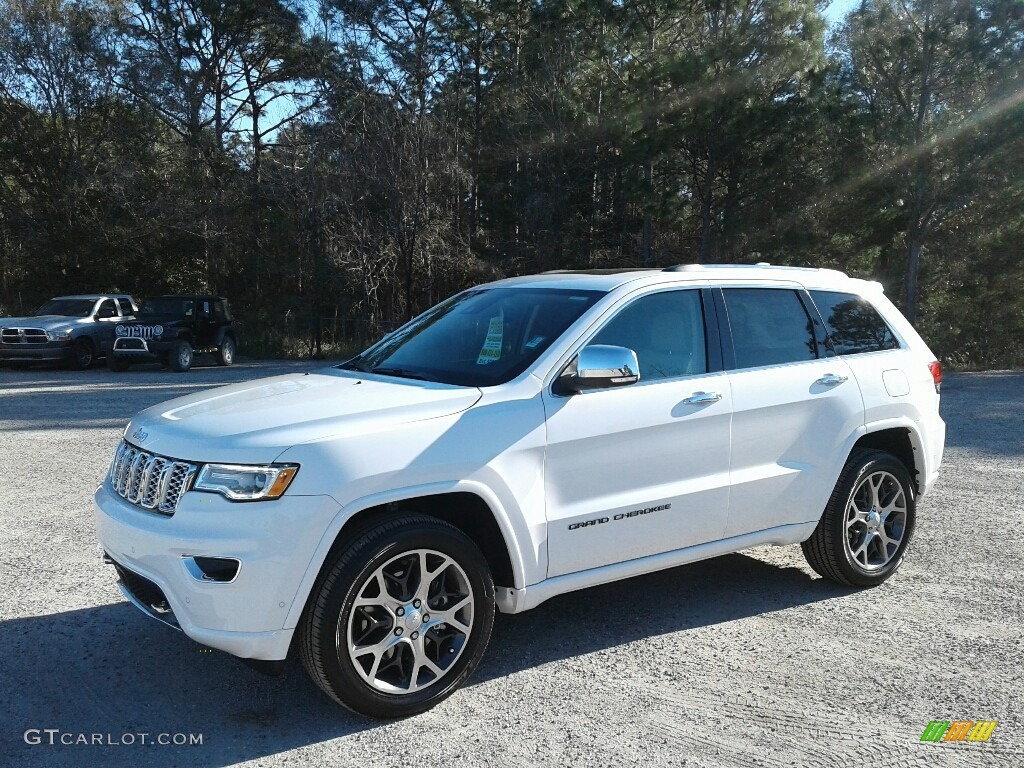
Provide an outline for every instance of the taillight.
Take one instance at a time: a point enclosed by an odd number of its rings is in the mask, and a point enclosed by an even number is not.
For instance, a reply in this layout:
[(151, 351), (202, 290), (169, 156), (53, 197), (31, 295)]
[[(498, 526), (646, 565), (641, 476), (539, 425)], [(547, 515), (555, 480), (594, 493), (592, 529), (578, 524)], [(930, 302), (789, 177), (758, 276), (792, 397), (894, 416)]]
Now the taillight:
[(937, 360), (929, 363), (928, 367), (933, 379), (936, 393), (940, 392), (942, 380), (942, 372), (941, 363)]

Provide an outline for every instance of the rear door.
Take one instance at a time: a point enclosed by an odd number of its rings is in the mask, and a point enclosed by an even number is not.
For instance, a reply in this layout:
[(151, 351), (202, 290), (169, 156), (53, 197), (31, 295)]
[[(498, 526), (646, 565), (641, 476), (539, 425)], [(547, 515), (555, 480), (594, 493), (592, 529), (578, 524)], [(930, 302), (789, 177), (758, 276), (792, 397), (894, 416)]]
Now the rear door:
[(624, 346), (637, 352), (641, 380), (633, 385), (564, 396), (545, 391), (547, 446), (544, 477), (548, 516), (549, 577), (574, 572), (691, 546), (720, 538), (725, 527), (729, 499), (728, 474), (731, 401), (728, 378), (721, 369), (721, 353), (716, 334), (708, 342), (707, 317), (714, 319), (709, 290), (689, 288), (649, 293), (629, 301), (584, 343)]
[(210, 297), (198, 297), (196, 304), (196, 310), (194, 319), (196, 336), (196, 347), (202, 349), (210, 349), (216, 346), (217, 325), (213, 318), (213, 309), (214, 299)]
[(845, 459), (843, 452), (845, 438), (863, 425), (863, 405), (860, 391), (848, 365), (826, 347), (824, 329), (806, 293), (798, 286), (735, 285), (716, 294), (730, 339), (724, 347), (733, 398), (733, 415), (730, 470), (732, 488), (725, 536), (734, 536), (788, 524), (808, 522), (819, 519)]

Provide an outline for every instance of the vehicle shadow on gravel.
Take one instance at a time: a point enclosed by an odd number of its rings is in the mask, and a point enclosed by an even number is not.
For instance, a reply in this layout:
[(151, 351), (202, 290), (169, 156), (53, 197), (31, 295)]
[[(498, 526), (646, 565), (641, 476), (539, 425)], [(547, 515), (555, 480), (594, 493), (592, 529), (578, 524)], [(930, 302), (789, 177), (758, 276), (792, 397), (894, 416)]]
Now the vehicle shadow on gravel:
[(610, 648), (657, 635), (677, 633), (849, 595), (857, 591), (816, 577), (801, 569), (774, 565), (745, 554), (732, 554), (556, 597), (527, 613), (497, 616), (492, 642), (475, 678), (479, 681), (504, 676), (525, 668)]
[[(327, 700), (310, 682), (297, 660), (291, 659), (281, 677), (264, 677), (223, 653), (211, 651), (139, 613), (125, 602), (99, 607), (0, 623), (0, 713), (0, 765), (53, 765), (71, 760), (77, 766), (109, 764), (114, 758), (139, 766), (201, 765), (224, 766), (387, 726), (383, 723), (353, 715)], [(668, 633), (676, 633), (843, 596), (852, 592), (793, 568), (779, 567), (739, 553), (566, 595), (562, 595), (525, 614), (498, 617), (490, 647), (470, 686), (542, 665)], [(104, 739), (122, 740), (125, 735), (202, 734), (201, 746), (79, 745), (49, 745), (44, 731), (41, 744), (25, 744), (25, 730), (50, 728), (65, 734), (103, 734)], [(419, 716), (426, 731), (442, 728), (445, 718), (436, 711)], [(459, 693), (442, 707), (458, 706)]]

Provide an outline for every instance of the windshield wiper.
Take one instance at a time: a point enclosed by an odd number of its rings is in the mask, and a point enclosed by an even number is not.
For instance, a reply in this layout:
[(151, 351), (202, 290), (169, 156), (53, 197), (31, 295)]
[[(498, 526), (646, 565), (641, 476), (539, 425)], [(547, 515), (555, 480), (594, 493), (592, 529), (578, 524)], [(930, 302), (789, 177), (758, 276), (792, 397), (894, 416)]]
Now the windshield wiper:
[(368, 370), (370, 372), (378, 374), (425, 381), (435, 382), (438, 380), (418, 372), (403, 368), (381, 367), (376, 367)]
[(363, 372), (373, 372), (373, 369), (367, 364), (356, 358), (354, 358), (336, 367), (341, 369), (352, 370)]

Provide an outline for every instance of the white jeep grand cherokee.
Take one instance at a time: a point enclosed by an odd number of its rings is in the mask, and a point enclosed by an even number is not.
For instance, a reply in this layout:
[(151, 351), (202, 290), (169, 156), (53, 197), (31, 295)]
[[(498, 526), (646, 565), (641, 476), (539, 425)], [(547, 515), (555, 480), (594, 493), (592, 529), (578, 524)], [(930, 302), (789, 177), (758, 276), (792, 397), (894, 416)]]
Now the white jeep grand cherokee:
[(98, 537), (129, 601), (198, 641), (268, 669), (279, 668), (293, 646), (316, 683), (335, 701), (369, 716), (403, 716), (430, 708), (464, 683), (481, 660), (496, 611), (523, 612), (558, 594), (759, 545), (800, 543), (813, 571), (846, 585), (871, 586), (886, 580), (901, 563), (914, 528), (916, 502), (935, 482), (945, 439), (939, 412), (940, 367), (928, 347), (876, 285), (825, 269), (691, 265), (661, 270), (555, 273), (500, 281), (457, 294), (340, 366), (224, 387), (153, 406), (132, 419), (95, 500)]

